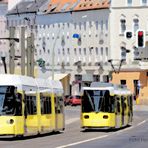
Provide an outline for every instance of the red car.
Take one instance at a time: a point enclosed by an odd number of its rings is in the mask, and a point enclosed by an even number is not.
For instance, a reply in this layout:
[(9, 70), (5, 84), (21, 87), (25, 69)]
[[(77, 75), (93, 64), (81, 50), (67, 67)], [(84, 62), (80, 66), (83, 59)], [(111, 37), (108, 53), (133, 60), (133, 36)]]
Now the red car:
[(81, 105), (81, 97), (76, 95), (77, 96), (70, 96), (69, 99), (69, 104), (72, 106)]

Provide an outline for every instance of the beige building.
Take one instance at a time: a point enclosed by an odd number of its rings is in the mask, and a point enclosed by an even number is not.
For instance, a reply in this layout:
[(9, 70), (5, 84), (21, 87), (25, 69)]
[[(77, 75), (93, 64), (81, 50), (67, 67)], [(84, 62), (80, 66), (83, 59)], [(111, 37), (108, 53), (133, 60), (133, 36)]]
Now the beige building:
[[(139, 100), (138, 103), (143, 104), (148, 103), (148, 82), (147, 84), (148, 78), (148, 25), (148, 1), (146, 0), (112, 0), (111, 6), (110, 9), (111, 10), (110, 17), (110, 41), (111, 55), (112, 59), (114, 62), (113, 64), (116, 69), (116, 73), (113, 74), (113, 78), (112, 82), (122, 84), (126, 84), (133, 92)], [(145, 47), (140, 49), (137, 45), (138, 41), (137, 38), (137, 34), (138, 30), (140, 30), (144, 32), (144, 41)], [(119, 69), (120, 61), (121, 59), (125, 60), (122, 65), (120, 70)], [(126, 37), (129, 32), (131, 33), (131, 36)], [(117, 61), (115, 63), (115, 59), (120, 59)], [(118, 70), (121, 71), (118, 74)], [(129, 53), (126, 52), (128, 49)]]

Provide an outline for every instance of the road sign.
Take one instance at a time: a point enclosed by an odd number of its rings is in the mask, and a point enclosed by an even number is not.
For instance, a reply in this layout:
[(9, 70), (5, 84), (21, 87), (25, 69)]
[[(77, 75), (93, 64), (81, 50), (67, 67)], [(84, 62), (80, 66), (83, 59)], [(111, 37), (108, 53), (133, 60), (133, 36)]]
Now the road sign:
[(73, 34), (73, 38), (75, 38), (79, 39), (80, 37), (80, 35), (78, 34)]

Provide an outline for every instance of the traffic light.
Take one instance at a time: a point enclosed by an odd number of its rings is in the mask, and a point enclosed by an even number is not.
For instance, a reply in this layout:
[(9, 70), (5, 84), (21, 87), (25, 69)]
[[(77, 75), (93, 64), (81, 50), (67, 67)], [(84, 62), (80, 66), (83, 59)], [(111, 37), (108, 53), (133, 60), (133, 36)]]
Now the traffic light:
[(145, 46), (145, 36), (144, 31), (140, 31), (142, 30), (138, 31), (137, 32), (137, 45), (138, 49), (139, 47), (144, 48)]

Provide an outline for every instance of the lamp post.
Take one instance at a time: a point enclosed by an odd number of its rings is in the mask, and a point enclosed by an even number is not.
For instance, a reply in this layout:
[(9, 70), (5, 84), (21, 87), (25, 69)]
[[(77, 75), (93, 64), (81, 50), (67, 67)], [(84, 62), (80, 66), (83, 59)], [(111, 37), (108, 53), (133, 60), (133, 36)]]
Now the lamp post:
[(55, 62), (54, 64), (55, 54), (55, 50), (54, 52), (57, 41), (59, 35), (62, 29), (63, 31), (64, 27), (64, 26), (61, 28), (60, 28), (55, 39), (52, 50), (52, 80), (54, 80), (54, 66)]
[[(30, 18), (26, 17), (24, 17), (24, 21), (25, 19), (28, 23), (28, 28), (29, 28), (31, 29), (28, 29), (27, 38), (27, 54), (26, 52), (27, 56), (27, 75), (30, 76), (34, 76), (34, 35), (32, 31), (31, 25), (30, 24), (30, 20), (31, 22)], [(25, 50), (23, 53), (25, 54)], [(24, 46), (24, 45), (25, 44), (21, 45)], [(25, 59), (22, 60), (25, 61)]]

